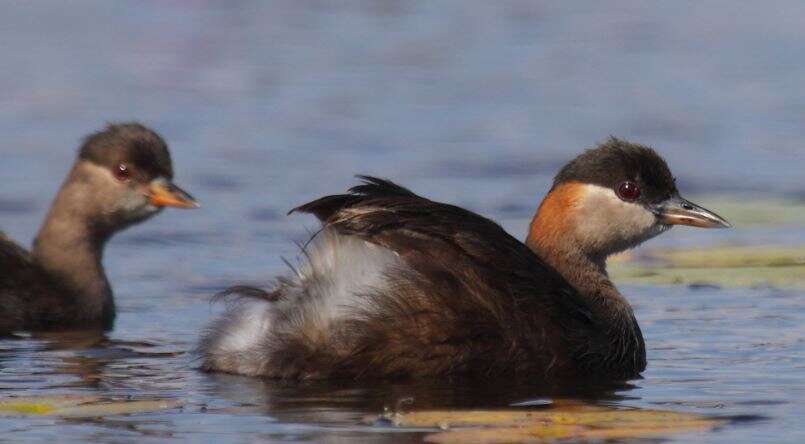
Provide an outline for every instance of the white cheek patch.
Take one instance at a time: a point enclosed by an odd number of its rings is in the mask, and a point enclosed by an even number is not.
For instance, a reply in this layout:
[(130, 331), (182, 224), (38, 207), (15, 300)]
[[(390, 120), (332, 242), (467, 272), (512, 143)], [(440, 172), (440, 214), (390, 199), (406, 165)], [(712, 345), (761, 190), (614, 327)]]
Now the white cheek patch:
[(654, 214), (642, 205), (621, 200), (612, 189), (596, 185), (584, 184), (579, 195), (578, 207), (574, 210), (577, 220), (576, 228), (580, 237), (589, 248), (609, 254), (631, 248), (644, 241), (659, 234), (663, 231)]
[(156, 211), (158, 209), (149, 204), (147, 198), (139, 192), (133, 190), (126, 194), (124, 198), (120, 200), (118, 208), (127, 214), (131, 214), (133, 216), (137, 216), (146, 215)]
[(148, 199), (143, 193), (127, 184), (123, 184), (115, 178), (111, 171), (107, 168), (87, 162), (85, 167), (92, 175), (95, 179), (93, 180), (104, 182), (96, 188), (107, 190), (109, 195), (114, 199), (112, 206), (108, 207), (114, 212), (122, 214), (127, 219), (138, 220), (152, 215), (158, 212), (160, 209), (150, 204)]

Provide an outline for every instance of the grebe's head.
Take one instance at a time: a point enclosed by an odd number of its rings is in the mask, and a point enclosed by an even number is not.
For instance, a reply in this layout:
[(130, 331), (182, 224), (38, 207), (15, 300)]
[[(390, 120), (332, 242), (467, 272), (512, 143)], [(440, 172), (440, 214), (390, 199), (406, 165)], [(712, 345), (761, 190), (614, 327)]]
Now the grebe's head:
[(557, 246), (557, 242), (580, 250), (587, 255), (600, 258), (631, 248), (669, 229), (674, 225), (685, 225), (703, 228), (727, 228), (731, 225), (720, 216), (682, 198), (677, 190), (675, 179), (666, 163), (652, 148), (611, 138), (603, 144), (582, 154), (563, 167), (556, 177), (552, 189), (546, 197), (532, 223), (528, 245), (539, 244)]
[(191, 196), (172, 183), (173, 172), (171, 159), (166, 142), (154, 131), (137, 123), (109, 124), (105, 129), (87, 137), (79, 151), (78, 158), (66, 185), (73, 191), (77, 208), (93, 226), (102, 231), (112, 233), (148, 218), (159, 212), (163, 207), (194, 208), (199, 206)]

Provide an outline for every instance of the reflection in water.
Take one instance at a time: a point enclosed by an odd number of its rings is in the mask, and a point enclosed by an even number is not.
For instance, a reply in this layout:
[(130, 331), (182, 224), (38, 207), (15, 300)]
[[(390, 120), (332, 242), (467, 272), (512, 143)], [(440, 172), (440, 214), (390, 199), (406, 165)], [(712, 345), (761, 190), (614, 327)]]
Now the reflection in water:
[[(20, 373), (32, 375), (31, 382), (41, 380), (48, 388), (59, 389), (71, 388), (78, 389), (93, 389), (132, 386), (144, 382), (129, 378), (137, 374), (146, 378), (164, 378), (163, 370), (160, 366), (160, 360), (174, 358), (183, 354), (182, 352), (158, 351), (159, 346), (148, 342), (112, 340), (103, 331), (75, 331), (71, 332), (39, 332), (26, 337), (20, 337), (3, 341), (6, 346), (0, 349), (0, 366), (4, 360), (8, 365), (3, 367), (3, 373), (15, 375), (14, 381), (21, 382), (16, 378)], [(20, 367), (13, 366), (8, 364), (17, 364), (21, 357), (27, 365)], [(138, 361), (149, 363), (137, 365)]]
[[(160, 352), (146, 351), (158, 347), (148, 342), (134, 342), (110, 340), (103, 333), (87, 332), (83, 333), (54, 334), (47, 338), (44, 349), (60, 357), (61, 363), (53, 368), (53, 373), (65, 375), (74, 375), (78, 377), (76, 381), (62, 385), (59, 387), (93, 388), (126, 386), (131, 383), (128, 379), (135, 371), (142, 376), (150, 376), (152, 371), (154, 376), (161, 377), (159, 363), (161, 359), (177, 357), (183, 353), (173, 352)], [(132, 365), (131, 362), (137, 360), (154, 361), (151, 365)], [(120, 374), (115, 371), (123, 365), (126, 369), (126, 374)], [(37, 334), (37, 339), (46, 339)]]
[[(351, 436), (381, 442), (397, 442), (401, 439), (419, 440), (440, 431), (449, 421), (458, 426), (456, 438), (463, 436), (460, 423), (499, 427), (501, 432), (520, 430), (515, 434), (521, 438), (530, 433), (540, 436), (578, 436), (624, 438), (666, 436), (670, 434), (704, 432), (727, 426), (741, 426), (764, 419), (758, 416), (685, 414), (668, 410), (625, 408), (619, 405), (624, 400), (637, 400), (628, 396), (629, 386), (590, 388), (573, 393), (548, 394), (531, 386), (506, 384), (502, 381), (473, 386), (436, 383), (357, 384), (324, 382), (287, 383), (228, 375), (209, 375), (209, 393), (212, 399), (230, 400), (229, 406), (220, 408), (204, 408), (205, 413), (215, 415), (260, 416), (270, 418), (282, 427), (266, 436), (288, 438), (288, 425), (293, 431), (294, 439), (320, 439), (325, 436)], [(509, 442), (504, 435), (493, 442)], [(471, 415), (461, 413), (473, 410)]]
[[(262, 413), (282, 422), (297, 423), (309, 423), (332, 426), (350, 424), (358, 425), (367, 415), (376, 415), (385, 411), (398, 412), (445, 409), (461, 409), (477, 406), (488, 408), (500, 408), (511, 407), (530, 408), (550, 406), (565, 399), (593, 403), (609, 404), (627, 398), (630, 385), (578, 389), (561, 393), (547, 393), (541, 389), (526, 385), (512, 385), (502, 381), (487, 381), (483, 384), (417, 383), (351, 383), (343, 381), (333, 382), (284, 382), (230, 375), (212, 374), (207, 376), (210, 397), (218, 399), (225, 399), (238, 406), (234, 411), (241, 413)], [(233, 412), (230, 406), (222, 409), (208, 409), (210, 413)]]

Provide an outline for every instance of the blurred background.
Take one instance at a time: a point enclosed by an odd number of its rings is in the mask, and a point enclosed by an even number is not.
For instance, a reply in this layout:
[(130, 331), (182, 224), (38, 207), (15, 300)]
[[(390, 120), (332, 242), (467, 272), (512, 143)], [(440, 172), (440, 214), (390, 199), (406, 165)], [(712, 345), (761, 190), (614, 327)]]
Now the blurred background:
[[(291, 1), (4, 2), (0, 16), (0, 119), (3, 189), (0, 199), (3, 226), (15, 239), (31, 239), (82, 138), (110, 121), (138, 120), (157, 129), (170, 143), (179, 179), (206, 207), (192, 216), (170, 213), (144, 230), (191, 228), (200, 243), (226, 249), (241, 241), (249, 261), (273, 261), (277, 253), (264, 254), (266, 237), (287, 246), (287, 229), (298, 229), (300, 218), (287, 222), (284, 213), (296, 204), (353, 183), (352, 174), (367, 173), (395, 179), (424, 194), (473, 208), (504, 222), (519, 234), (562, 163), (611, 135), (654, 146), (667, 158), (684, 193), (805, 197), (801, 132), (805, 109), (805, 40), (803, 30), (805, 6), (793, 1), (768, 6), (729, 2), (539, 2), (530, 0), (429, 2), (374, 0), (337, 1), (293, 0)], [(204, 253), (217, 270), (223, 265), (214, 252)]]
[[(36, 341), (5, 344), (3, 389), (17, 392), (89, 389), (106, 393), (181, 397), (193, 405), (237, 405), (245, 383), (197, 374), (190, 352), (202, 326), (219, 310), (207, 302), (211, 293), (238, 281), (265, 283), (285, 268), (280, 257), (296, 258), (295, 241), (304, 240), (317, 223), (303, 216), (284, 217), (289, 208), (325, 193), (345, 190), (358, 172), (391, 178), (429, 197), (465, 206), (499, 221), (519, 239), (557, 169), (572, 157), (612, 135), (656, 147), (669, 162), (683, 194), (739, 222), (737, 230), (710, 232), (678, 229), (653, 242), (654, 248), (689, 246), (805, 246), (805, 150), (802, 139), (805, 116), (805, 3), (793, 0), (770, 3), (722, 1), (610, 2), (325, 0), (166, 1), (0, 2), (0, 229), (28, 246), (71, 163), (82, 137), (112, 121), (138, 120), (160, 132), (171, 146), (178, 183), (197, 197), (204, 207), (194, 212), (171, 211), (112, 240), (105, 261), (121, 311), (111, 339), (141, 341), (175, 358), (158, 360), (94, 350), (87, 359), (103, 361), (99, 369), (66, 364)], [(644, 320), (654, 365), (641, 391), (631, 393), (640, 405), (695, 398), (736, 407), (755, 398), (738, 388), (770, 373), (800, 375), (804, 357), (800, 330), (774, 333), (773, 325), (802, 326), (795, 289), (708, 288), (709, 300), (685, 287), (631, 287), (639, 319)], [(688, 354), (698, 357), (719, 344), (766, 343), (787, 340), (778, 353), (747, 369), (747, 379), (722, 378), (718, 396), (702, 394), (719, 383), (684, 386), (691, 375), (672, 364)], [(755, 339), (732, 333), (711, 342), (698, 342), (725, 330), (709, 320), (731, 318), (740, 322), (742, 335), (757, 327)], [(757, 393), (763, 402), (796, 397), (780, 381)], [(718, 369), (747, 359), (742, 350), (737, 357), (723, 355), (706, 365)], [(666, 316), (687, 298), (696, 302), (685, 316)], [(751, 313), (725, 310), (730, 303), (753, 304)], [(264, 433), (262, 422), (244, 422), (241, 429)], [(180, 430), (184, 422), (176, 414), (165, 428)], [(675, 319), (692, 336), (680, 341)], [(220, 401), (220, 391), (241, 393), (228, 401)], [(72, 429), (81, 440), (97, 430)], [(38, 367), (41, 377), (19, 379)], [(737, 405), (719, 397), (730, 392)], [(734, 440), (728, 431), (715, 439)]]

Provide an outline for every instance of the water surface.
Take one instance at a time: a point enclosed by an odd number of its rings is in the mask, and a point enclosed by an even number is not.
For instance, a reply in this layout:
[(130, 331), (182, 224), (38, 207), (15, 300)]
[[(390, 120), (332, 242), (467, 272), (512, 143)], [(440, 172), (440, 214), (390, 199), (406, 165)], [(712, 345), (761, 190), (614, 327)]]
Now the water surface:
[[(683, 191), (693, 195), (805, 199), (805, 159), (801, 139), (805, 114), (805, 5), (791, 0), (768, 5), (728, 2), (645, 2), (420, 1), (198, 1), (188, 2), (6, 2), (0, 15), (0, 134), (0, 178), (0, 228), (28, 244), (71, 163), (81, 136), (108, 121), (138, 119), (162, 132), (172, 147), (178, 182), (203, 202), (202, 211), (170, 211), (113, 239), (104, 259), (116, 292), (119, 314), (115, 330), (103, 338), (24, 337), (0, 341), (0, 395), (92, 394), (111, 397), (183, 399), (183, 409), (94, 420), (0, 419), (0, 430), (7, 439), (73, 442), (185, 440), (190, 442), (315, 441), (335, 437), (351, 441), (418, 441), (422, 435), (364, 424), (362, 418), (413, 397), (412, 407), (494, 407), (546, 398), (525, 388), (491, 387), (287, 385), (239, 377), (199, 373), (192, 351), (201, 328), (222, 308), (209, 304), (209, 296), (232, 282), (266, 283), (285, 268), (281, 257), (295, 258), (295, 245), (317, 227), (311, 218), (284, 215), (294, 205), (353, 184), (352, 173), (369, 173), (393, 178), (428, 196), (466, 206), (498, 220), (519, 238), (557, 168), (580, 150), (613, 135), (657, 146), (668, 159)], [(643, 379), (597, 396), (596, 403), (723, 415), (752, 415), (766, 418), (672, 439), (706, 442), (805, 441), (805, 311), (801, 292), (769, 288), (739, 289), (624, 286), (647, 338), (649, 365)], [(678, 229), (651, 243), (655, 247), (767, 243), (805, 245), (803, 226), (752, 227), (714, 233)]]

